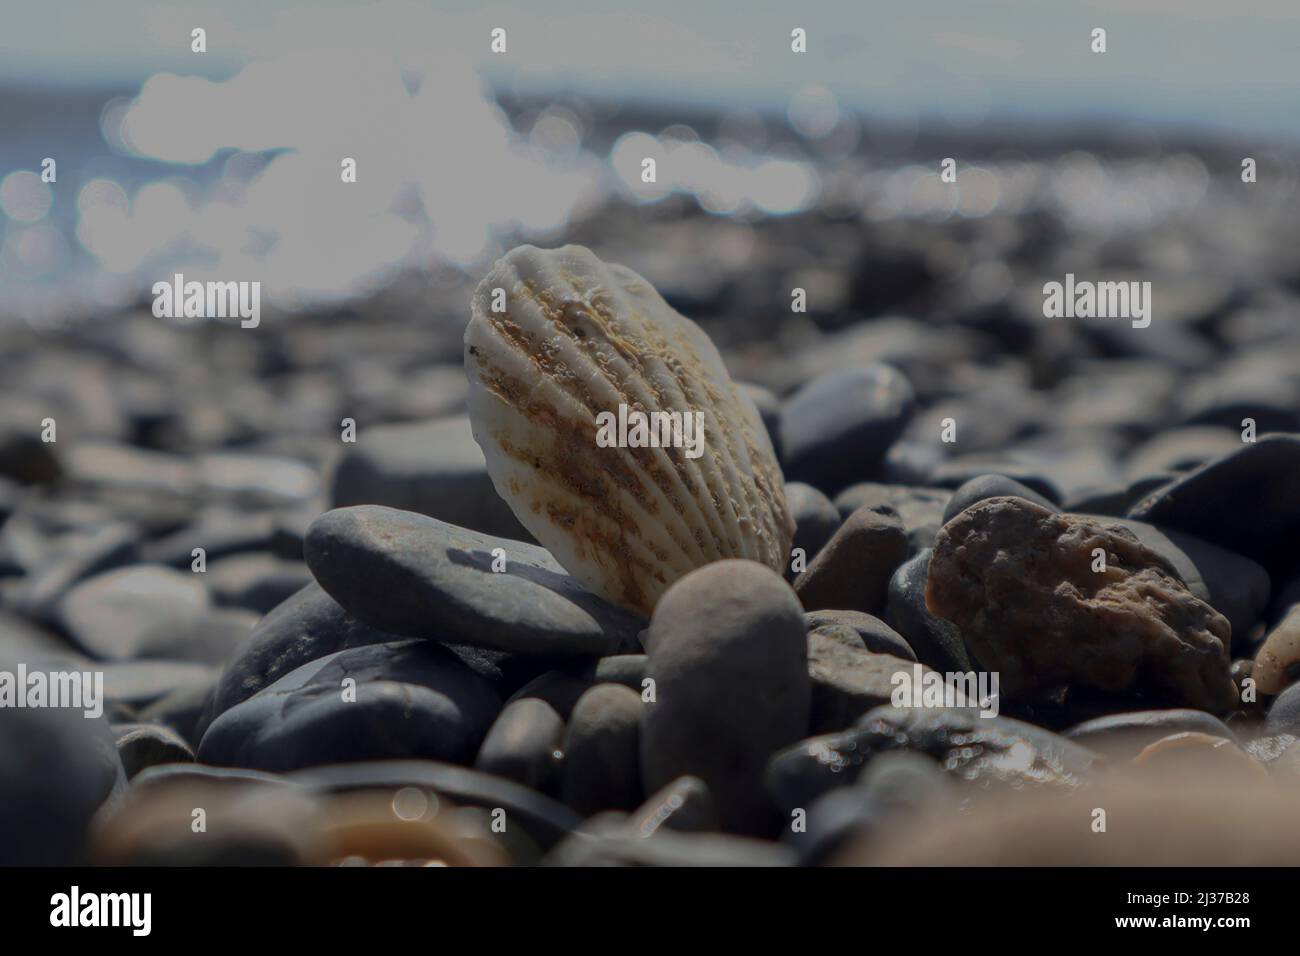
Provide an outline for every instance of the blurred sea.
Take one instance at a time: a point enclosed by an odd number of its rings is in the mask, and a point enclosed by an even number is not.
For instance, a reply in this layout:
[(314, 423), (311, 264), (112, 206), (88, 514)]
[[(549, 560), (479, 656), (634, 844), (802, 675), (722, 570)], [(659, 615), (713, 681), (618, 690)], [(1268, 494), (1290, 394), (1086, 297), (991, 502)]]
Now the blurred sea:
[[(820, 211), (842, 218), (976, 218), (1041, 206), (1077, 230), (1144, 227), (1204, 203), (1215, 177), (1235, 177), (1241, 156), (1252, 155), (1269, 170), (1272, 202), (1295, 191), (1300, 98), (1294, 79), (1300, 8), (1271, 2), (1166, 4), (1144, 0), (1086, 3), (1067, 13), (1024, 2), (925, 4), (926, 10), (834, 2), (796, 13), (779, 4), (701, 10), (671, 2), (646, 15), (558, 0), (543, 13), (497, 4), (264, 5), (235, 0), (218, 13), (202, 6), (74, 3), (19, 12), (0, 40), (0, 315), (39, 325), (143, 302), (152, 283), (182, 270), (188, 278), (260, 279), (271, 305), (291, 309), (347, 300), (380, 288), (398, 272), (441, 265), (475, 270), (517, 237), (560, 242), (571, 225), (617, 201), (645, 206), (685, 195), (709, 215), (753, 219)], [(934, 173), (943, 156), (957, 156), (964, 172), (956, 189), (942, 189)], [(489, 28), (509, 26), (509, 54), (495, 60), (486, 51)], [(189, 29), (207, 23), (211, 53), (188, 53)], [(791, 23), (808, 29), (810, 54), (789, 53)], [(1108, 26), (1108, 53), (1088, 53), (1091, 25)], [(640, 182), (641, 160), (650, 155), (660, 164), (657, 184)], [(357, 159), (358, 183), (341, 185), (340, 160)], [(40, 163), (47, 155), (58, 162), (56, 184), (40, 182)]]

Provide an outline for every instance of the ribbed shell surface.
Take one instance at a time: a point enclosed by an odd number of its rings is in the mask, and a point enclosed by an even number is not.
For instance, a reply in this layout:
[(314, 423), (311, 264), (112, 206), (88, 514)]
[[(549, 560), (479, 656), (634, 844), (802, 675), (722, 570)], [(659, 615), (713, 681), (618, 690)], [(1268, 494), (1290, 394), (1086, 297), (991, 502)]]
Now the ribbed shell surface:
[[(715, 346), (698, 326), (672, 309), (645, 279), (624, 266), (607, 264), (580, 245), (547, 250), (525, 245), (500, 259), (475, 291), (464, 341), (471, 423), (496, 489), (528, 530), (588, 589), (647, 616), (668, 586), (693, 569), (724, 558), (750, 558), (781, 572), (788, 555), (794, 528), (784, 498), (783, 480), (767, 432), (753, 403), (734, 385)], [(691, 459), (683, 447), (600, 447), (597, 416), (606, 411), (617, 417), (620, 405), (639, 412), (703, 413), (702, 456)]]

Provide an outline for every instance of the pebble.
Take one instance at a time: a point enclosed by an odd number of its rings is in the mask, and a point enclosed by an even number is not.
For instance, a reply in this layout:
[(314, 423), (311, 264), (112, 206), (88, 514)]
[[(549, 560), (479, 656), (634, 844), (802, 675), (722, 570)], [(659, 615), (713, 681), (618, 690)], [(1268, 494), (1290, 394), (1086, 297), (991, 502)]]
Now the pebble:
[(941, 672), (970, 671), (971, 662), (960, 631), (951, 623), (932, 613), (927, 606), (926, 591), (932, 550), (927, 548), (900, 566), (890, 580), (885, 615), (887, 624), (905, 638), (918, 660)]
[(663, 830), (668, 830), (686, 833), (714, 831), (718, 828), (717, 812), (707, 785), (697, 777), (685, 775), (670, 783), (649, 797), (627, 820), (627, 829), (639, 837), (650, 837)]
[(486, 736), (475, 760), (475, 769), (507, 779), (539, 791), (548, 791), (560, 765), (565, 731), (565, 721), (550, 704), (537, 697), (525, 697), (507, 704), (492, 725)]
[(844, 626), (853, 629), (866, 649), (874, 653), (888, 654), (915, 662), (916, 656), (912, 649), (900, 635), (879, 618), (858, 611), (840, 610), (819, 610), (804, 614), (805, 626), (810, 633), (822, 628)]
[(289, 781), (316, 792), (333, 793), (384, 787), (396, 788), (411, 787), (430, 790), (462, 806), (482, 807), (489, 810), (504, 809), (507, 827), (518, 824), (544, 849), (551, 848), (582, 824), (581, 818), (560, 802), (510, 780), (434, 760), (372, 760), (303, 769), (286, 775)]
[(1091, 780), (1100, 763), (1093, 751), (1042, 728), (1006, 716), (982, 717), (977, 710), (961, 708), (897, 708), (891, 705), (879, 706), (861, 717), (852, 729), (806, 739), (772, 756), (764, 783), (775, 802), (787, 813), (796, 808), (807, 808), (835, 787), (851, 784), (878, 753), (907, 751), (927, 755), (956, 780), (985, 787), (1009, 788), (1034, 787), (1070, 790)]
[[(1047, 699), (1062, 687), (1078, 685), (1116, 694), (1151, 685), (1180, 703), (1220, 713), (1232, 707), (1238, 698), (1229, 674), (1229, 622), (1188, 590), (1167, 561), (1127, 534), (1083, 518), (1058, 515), (1018, 498), (994, 498), (968, 509), (941, 530), (930, 565), (926, 597), (929, 610), (957, 626), (971, 651), (984, 667), (1000, 672), (1003, 693), (1011, 699)], [(1106, 571), (1092, 571), (1095, 548), (1105, 549)]]
[(114, 730), (117, 734), (116, 747), (128, 779), (133, 778), (144, 768), (158, 764), (185, 762), (192, 762), (194, 758), (193, 750), (177, 732), (168, 727), (156, 724), (139, 723), (115, 726)]
[(264, 615), (314, 580), (303, 561), (288, 560), (266, 553), (254, 553), (227, 557), (208, 564), (205, 580), (215, 601), (221, 605), (246, 608)]
[(1036, 494), (1052, 502), (1060, 502), (1063, 497), (1062, 489), (1044, 470), (1041, 462), (1028, 461), (1009, 452), (1005, 453), (976, 453), (954, 457), (941, 464), (928, 478), (933, 484), (954, 489), (989, 474), (995, 474), (1028, 488)]
[[(329, 511), (311, 524), (305, 544), (307, 564), (322, 587), (345, 608), (365, 622), (392, 633), (537, 655), (613, 654), (636, 649), (641, 619), (585, 591), (546, 551), (536, 546), (482, 534), (414, 513), (371, 505)], [(506, 571), (493, 572), (493, 563), (504, 558)]]
[(142, 561), (151, 564), (161, 564), (187, 571), (191, 570), (195, 559), (194, 550), (201, 547), (206, 563), (238, 554), (261, 551), (269, 546), (273, 524), (266, 514), (240, 512), (227, 507), (212, 507), (201, 512), (198, 519), (175, 531), (147, 542), (141, 546)]
[(1050, 511), (1059, 513), (1060, 509), (1048, 499), (1027, 486), (1003, 475), (987, 474), (971, 479), (958, 487), (944, 509), (941, 523), (945, 524), (972, 505), (989, 498), (1009, 496), (1028, 500)]
[(1300, 604), (1294, 604), (1282, 619), (1270, 630), (1255, 656), (1252, 674), (1259, 692), (1268, 695), (1279, 694), (1300, 675), (1300, 612)]
[(565, 736), (561, 791), (564, 802), (584, 816), (606, 809), (633, 810), (643, 798), (639, 767), (639, 739), (643, 705), (639, 693), (619, 684), (598, 684), (583, 693), (573, 708)]
[(891, 576), (908, 555), (909, 543), (901, 518), (891, 510), (861, 508), (848, 517), (818, 555), (795, 582), (794, 589), (806, 610), (841, 609), (877, 614), (883, 612)]
[(177, 636), (192, 631), (211, 610), (211, 602), (207, 589), (198, 575), (159, 566), (137, 565), (106, 572), (84, 580), (69, 590), (57, 604), (54, 611), (59, 624), (82, 650), (99, 660), (123, 660), (144, 656), (155, 656), (178, 643)]
[[(171, 764), (143, 770), (118, 806), (97, 823), (93, 834), (92, 859), (97, 866), (123, 867), (128, 866), (301, 866), (324, 863), (328, 844), (320, 801), (301, 789), (242, 772), (218, 775), (192, 764)], [(201, 840), (194, 837), (194, 808), (203, 808), (206, 829)]]
[(1211, 460), (1239, 450), (1242, 446), (1240, 429), (1199, 426), (1191, 426), (1165, 430), (1151, 437), (1130, 452), (1124, 463), (1124, 473), (1131, 482), (1152, 475), (1164, 476), (1193, 469)]
[(832, 625), (808, 633), (808, 667), (812, 688), (811, 733), (823, 733), (847, 727), (873, 707), (889, 702), (894, 689), (893, 676), (897, 673), (913, 674), (913, 661), (867, 650), (856, 631), (844, 625)]
[(93, 575), (136, 562), (139, 556), (140, 532), (134, 525), (122, 521), (106, 525), (94, 531), (68, 553), (31, 576), (20, 597), (20, 605), (27, 616), (40, 621), (49, 622), (54, 620), (55, 608), (66, 593), (79, 582)]
[(422, 514), (490, 535), (528, 542), (533, 540), (493, 487), (482, 451), (474, 439), (467, 416), (461, 415), (425, 421), (358, 428), (357, 443), (348, 446), (333, 470), (330, 496), (335, 509), (356, 505), (377, 505)]
[(1288, 734), (1300, 736), (1300, 682), (1290, 686), (1281, 692), (1270, 706), (1264, 728), (1266, 733), (1275, 735)]
[[(1050, 867), (1071, 866), (1180, 867), (1289, 866), (1300, 857), (1300, 828), (1295, 824), (1294, 795), (1285, 788), (1243, 785), (1239, 778), (1203, 773), (1192, 787), (1183, 782), (1172, 795), (1169, 786), (1154, 785), (1147, 775), (1117, 773), (1096, 786), (1070, 793), (1024, 791), (979, 801), (963, 814), (923, 815), (882, 835), (882, 839), (836, 859), (837, 864), (856, 866), (917, 866)], [(1107, 830), (1103, 838), (1088, 825), (1098, 807), (1105, 809)]]
[(686, 773), (703, 779), (715, 797), (723, 827), (738, 832), (761, 826), (768, 812), (759, 784), (768, 755), (807, 733), (811, 690), (807, 667), (807, 641), (801, 609), (792, 590), (777, 574), (753, 562), (729, 560), (708, 565), (675, 582), (658, 604), (649, 627), (647, 676), (654, 681), (655, 701), (644, 705), (641, 739), (642, 780), (647, 789), (658, 789)]
[(217, 676), (216, 668), (199, 662), (152, 659), (105, 663), (93, 666), (104, 675), (104, 694), (106, 701), (123, 705), (136, 710), (144, 708), (182, 690), (209, 693)]
[(318, 585), (310, 583), (262, 618), (228, 663), (213, 692), (209, 720), (252, 696), (299, 666), (345, 649), (395, 641), (394, 636), (365, 624), (349, 614)]
[(790, 482), (785, 485), (785, 493), (788, 510), (795, 523), (796, 528), (792, 543), (792, 552), (801, 549), (807, 562), (811, 562), (835, 533), (842, 521), (840, 514), (827, 496), (812, 486), (802, 482)]
[(1190, 535), (1174, 531), (1166, 531), (1145, 523), (1129, 519), (1108, 517), (1101, 520), (1104, 524), (1126, 528), (1143, 544), (1167, 560), (1195, 596), (1209, 604), (1226, 617), (1231, 625), (1234, 646), (1248, 645), (1256, 623), (1268, 605), (1272, 585), (1267, 570), (1250, 559)]
[(1246, 754), (1229, 737), (1186, 731), (1167, 736), (1149, 744), (1133, 759), (1133, 765), (1149, 772), (1153, 771), (1165, 774), (1177, 774), (1189, 779), (1198, 779), (1209, 773), (1223, 774), (1244, 784), (1252, 778), (1263, 779), (1269, 776), (1263, 765)]
[(952, 495), (950, 490), (925, 487), (907, 487), (865, 483), (861, 483), (848, 487), (833, 499), (843, 519), (864, 507), (873, 509), (890, 508), (902, 519), (914, 553), (932, 546), (934, 537), (943, 523), (943, 514)]
[[(84, 863), (86, 832), (93, 816), (104, 803), (121, 792), (125, 785), (125, 774), (114, 744), (114, 738), (106, 718), (86, 718), (82, 711), (62, 708), (6, 709), (0, 712), (0, 855), (0, 866), (66, 866)], [(12, 666), (6, 663), (3, 669), (13, 671)]]
[(567, 722), (577, 701), (594, 683), (593, 676), (589, 673), (572, 673), (568, 671), (555, 669), (539, 675), (518, 689), (506, 703), (532, 698), (544, 701), (550, 706)]
[(901, 373), (886, 364), (846, 368), (827, 373), (806, 385), (789, 398), (782, 407), (780, 430), (787, 478), (808, 483), (831, 495), (853, 483), (870, 479), (890, 446), (901, 434), (913, 412), (915, 397), (911, 386)]
[(1163, 528), (1186, 532), (1253, 559), (1271, 570), (1294, 561), (1294, 542), (1300, 532), (1300, 482), (1294, 479), (1300, 471), (1300, 435), (1265, 435), (1231, 453), (1212, 460), (1137, 503), (1128, 516)]
[[(493, 689), (443, 647), (419, 640), (361, 646), (340, 651), (302, 666), (215, 718), (205, 731), (197, 753), (201, 762), (279, 772), (335, 762), (413, 757), (471, 762), (501, 705)], [(350, 694), (343, 684), (344, 677), (355, 681)]]
[(956, 803), (955, 784), (932, 759), (924, 755), (907, 751), (895, 751), (876, 754), (853, 785), (836, 788), (817, 799), (807, 811), (804, 831), (787, 830), (781, 839), (798, 850), (800, 866), (823, 866), (849, 841), (865, 841), (896, 826), (910, 814), (930, 809), (953, 807)]
[(1162, 710), (1136, 711), (1105, 716), (1085, 721), (1065, 731), (1062, 735), (1095, 750), (1119, 757), (1132, 757), (1149, 745), (1169, 735), (1186, 732), (1194, 732), (1233, 740), (1236, 736), (1221, 720), (1203, 711), (1186, 708), (1174, 708)]

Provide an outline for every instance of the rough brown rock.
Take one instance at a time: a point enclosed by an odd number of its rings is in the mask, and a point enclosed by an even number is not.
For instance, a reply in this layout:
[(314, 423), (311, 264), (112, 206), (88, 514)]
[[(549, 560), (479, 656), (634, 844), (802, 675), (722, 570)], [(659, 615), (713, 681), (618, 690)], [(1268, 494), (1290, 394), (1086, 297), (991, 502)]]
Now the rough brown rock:
[[(1231, 637), (1227, 619), (1190, 593), (1167, 560), (1140, 544), (1130, 532), (1076, 516), (1058, 515), (1020, 498), (1001, 497), (984, 500), (963, 512), (941, 529), (930, 564), (926, 595), (928, 609), (959, 627), (970, 650), (984, 667), (999, 671), (1002, 690), (1008, 698), (1042, 698), (1063, 686), (1082, 685), (1111, 693), (1150, 688), (1188, 705), (1218, 713), (1232, 707), (1236, 699), (1226, 649)], [(1093, 572), (1093, 549), (1105, 548), (1106, 570)]]

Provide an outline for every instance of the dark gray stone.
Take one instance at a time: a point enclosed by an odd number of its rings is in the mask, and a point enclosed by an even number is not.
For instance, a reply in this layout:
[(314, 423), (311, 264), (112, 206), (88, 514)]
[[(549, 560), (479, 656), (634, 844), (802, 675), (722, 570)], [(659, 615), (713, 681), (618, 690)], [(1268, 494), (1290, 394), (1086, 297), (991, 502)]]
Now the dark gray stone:
[(565, 722), (552, 706), (539, 698), (527, 697), (509, 703), (500, 713), (485, 738), (475, 761), (475, 768), (484, 772), (509, 779), (536, 790), (545, 791), (549, 788), (559, 766), (565, 731)]
[(1266, 435), (1238, 450), (1205, 464), (1139, 502), (1128, 512), (1130, 517), (1168, 529), (1185, 532), (1258, 561), (1268, 569), (1292, 564), (1300, 527), (1300, 447), (1300, 435)]
[[(492, 688), (445, 648), (421, 640), (349, 648), (299, 667), (260, 692), (216, 717), (206, 730), (197, 752), (201, 762), (279, 772), (335, 762), (416, 757), (471, 762), (501, 705)], [(343, 682), (346, 677), (356, 682), (351, 688), (354, 699), (347, 699)]]
[(892, 443), (899, 437), (913, 412), (915, 400), (913, 389), (901, 372), (885, 364), (844, 368), (828, 373), (807, 384), (787, 400), (782, 409), (780, 430), (785, 459), (785, 473), (791, 480), (807, 482), (831, 495), (856, 481), (870, 480)]
[(774, 572), (751, 561), (729, 560), (708, 565), (681, 578), (662, 597), (654, 613), (647, 640), (649, 659), (646, 675), (655, 681), (655, 701), (645, 704), (641, 740), (642, 780), (647, 789), (658, 789), (685, 773), (702, 778), (714, 794), (723, 826), (734, 831), (761, 827), (769, 814), (759, 785), (767, 755), (805, 734), (809, 718), (810, 688), (806, 659), (807, 640), (801, 610), (791, 588)]
[(1024, 498), (1059, 514), (1060, 509), (1051, 501), (1031, 488), (1011, 478), (998, 474), (985, 474), (972, 479), (958, 487), (944, 509), (942, 520), (944, 524), (973, 504), (991, 497), (1010, 496)]
[(607, 809), (634, 809), (643, 797), (639, 768), (639, 744), (642, 703), (637, 692), (618, 684), (597, 684), (585, 692), (575, 705), (569, 722), (565, 739), (561, 791), (564, 802), (585, 816)]
[(857, 611), (833, 609), (805, 613), (805, 625), (810, 632), (829, 626), (847, 626), (857, 632), (862, 644), (868, 651), (890, 655), (912, 661), (917, 659), (912, 649), (900, 635), (879, 618)]
[(785, 487), (786, 502), (791, 516), (795, 522), (796, 528), (792, 543), (792, 550), (802, 549), (807, 561), (811, 562), (840, 526), (842, 519), (838, 511), (828, 497), (812, 486), (802, 482), (788, 482)]
[(932, 550), (927, 548), (898, 568), (890, 580), (885, 619), (891, 627), (904, 637), (920, 661), (941, 672), (968, 671), (972, 669), (970, 657), (958, 629), (954, 625), (930, 612), (926, 604), (925, 593)]
[(795, 582), (793, 587), (806, 610), (839, 609), (856, 610), (872, 614), (883, 612), (890, 579), (897, 567), (908, 557), (909, 542), (901, 519), (893, 510), (861, 508), (847, 518), (821, 552)]
[[(450, 642), (541, 655), (613, 654), (636, 649), (641, 619), (587, 592), (543, 548), (482, 534), (421, 515), (381, 507), (363, 506), (328, 512), (311, 525), (305, 545), (306, 561), (320, 584), (347, 610), (375, 627), (404, 636), (435, 636)], [(503, 548), (508, 568), (502, 573), (492, 572), (493, 550)]]
[(332, 474), (332, 502), (335, 509), (356, 505), (377, 505), (422, 514), (487, 534), (523, 541), (533, 541), (508, 506), (495, 492), (481, 451), (473, 437), (467, 417), (457, 416), (422, 422), (359, 427), (357, 443), (348, 445)]

